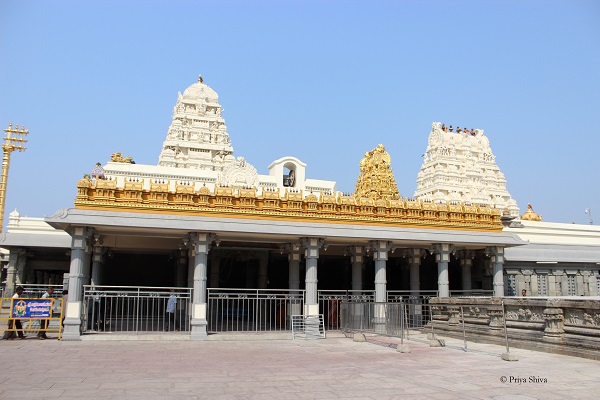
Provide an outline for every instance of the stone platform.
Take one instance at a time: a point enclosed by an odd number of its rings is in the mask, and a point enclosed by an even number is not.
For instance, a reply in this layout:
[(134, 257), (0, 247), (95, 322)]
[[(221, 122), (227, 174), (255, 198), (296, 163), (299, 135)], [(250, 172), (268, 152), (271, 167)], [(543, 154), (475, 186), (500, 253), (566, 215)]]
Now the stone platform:
[(318, 340), (250, 340), (239, 334), (235, 340), (204, 341), (174, 340), (145, 341), (85, 340), (79, 342), (27, 339), (0, 342), (0, 356), (3, 366), (0, 376), (0, 399), (200, 399), (223, 400), (284, 399), (473, 399), (515, 400), (538, 399), (596, 399), (600, 364), (591, 360), (527, 350), (516, 350), (519, 362), (504, 362), (500, 356), (505, 350), (502, 346), (470, 343), (468, 352), (461, 349), (462, 341), (446, 338), (446, 347), (430, 348), (425, 336), (403, 342), (411, 348), (411, 353), (401, 353), (389, 347), (399, 339), (370, 337), (379, 343), (355, 342), (350, 338), (334, 337)]

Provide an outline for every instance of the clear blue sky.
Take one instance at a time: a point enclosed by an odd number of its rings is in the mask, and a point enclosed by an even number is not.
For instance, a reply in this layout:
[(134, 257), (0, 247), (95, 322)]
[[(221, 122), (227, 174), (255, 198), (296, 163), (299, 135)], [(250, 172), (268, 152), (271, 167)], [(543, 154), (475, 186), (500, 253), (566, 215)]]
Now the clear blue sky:
[(113, 151), (131, 155), (137, 163), (156, 164), (178, 94), (202, 75), (219, 96), (236, 156), (243, 156), (264, 175), (271, 161), (290, 154), (307, 163), (309, 178), (336, 180), (340, 191), (353, 192), (361, 156), (381, 142), (389, 152), (401, 195), (413, 196), (432, 121), (485, 130), (500, 168), (508, 182), (508, 190), (524, 212), (530, 202), (545, 221), (590, 223), (584, 209), (589, 207), (600, 224), (600, 1), (591, 1), (219, 1), (60, 1), (0, 1), (0, 128), (5, 129), (11, 121), (30, 128), (28, 151), (12, 154), (5, 218), (16, 207), (23, 216), (42, 217), (74, 204), (77, 181), (99, 161), (105, 164)]

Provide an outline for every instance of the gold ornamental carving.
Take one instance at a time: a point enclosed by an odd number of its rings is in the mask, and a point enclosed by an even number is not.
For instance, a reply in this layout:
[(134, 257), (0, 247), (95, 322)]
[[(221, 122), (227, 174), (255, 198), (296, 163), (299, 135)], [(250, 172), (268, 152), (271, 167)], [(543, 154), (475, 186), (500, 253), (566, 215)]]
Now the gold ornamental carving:
[[(300, 190), (287, 187), (283, 193), (279, 188), (233, 185), (217, 185), (213, 188), (207, 187), (205, 183), (188, 181), (158, 180), (152, 179), (145, 184), (145, 179), (133, 178), (121, 184), (112, 179), (92, 179), (87, 175), (77, 183), (76, 208), (131, 212), (172, 213), (202, 216), (229, 217), (350, 224), (387, 225), (415, 228), (452, 229), (499, 232), (503, 229), (500, 210), (485, 206), (454, 202), (445, 204), (400, 197), (391, 167), (391, 159), (383, 145), (379, 145), (373, 150), (366, 153), (360, 164), (360, 173), (354, 194), (330, 193), (304, 193)], [(118, 162), (132, 162), (131, 157), (123, 158), (120, 153), (114, 153), (110, 160)]]
[(111, 162), (128, 163), (134, 163), (134, 162), (131, 156), (124, 157), (123, 158), (122, 153), (118, 152), (111, 154), (111, 158), (110, 160)]
[(375, 200), (381, 199), (388, 200), (393, 200), (401, 198), (396, 183), (391, 166), (391, 157), (385, 150), (384, 145), (380, 144), (374, 150), (365, 153), (364, 157), (360, 162), (360, 173), (356, 185), (355, 195), (357, 199), (368, 198)]
[(528, 208), (526, 212), (521, 216), (521, 220), (525, 220), (532, 221), (541, 222), (542, 220), (542, 216), (534, 212), (534, 211), (531, 204), (528, 204)]
[(78, 181), (75, 207), (82, 209), (103, 209), (127, 211), (140, 211), (164, 213), (183, 212), (193, 215), (252, 218), (301, 220), (312, 222), (387, 225), (402, 226), (420, 228), (501, 231), (503, 227), (500, 218), (500, 210), (483, 206), (479, 207), (466, 205), (460, 203), (448, 204), (434, 204), (412, 199), (375, 200), (368, 197), (357, 198), (352, 195), (324, 195), (319, 198), (313, 194), (303, 195), (302, 191), (288, 190), (282, 194), (279, 190), (263, 189), (260, 193), (256, 188), (238, 187), (215, 187), (214, 192), (205, 186), (197, 187), (179, 182), (150, 183), (148, 191), (141, 181), (118, 187), (115, 180), (92, 180), (87, 177)]

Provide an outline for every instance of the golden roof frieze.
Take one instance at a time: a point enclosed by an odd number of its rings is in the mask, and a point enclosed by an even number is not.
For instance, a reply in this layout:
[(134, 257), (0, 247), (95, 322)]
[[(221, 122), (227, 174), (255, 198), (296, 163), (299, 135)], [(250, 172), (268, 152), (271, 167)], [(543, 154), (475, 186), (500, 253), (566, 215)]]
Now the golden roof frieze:
[(122, 187), (117, 187), (116, 181), (84, 178), (79, 181), (75, 204), (76, 208), (95, 209), (111, 209), (144, 212), (204, 214), (214, 214), (226, 216), (254, 217), (282, 219), (298, 219), (321, 220), (325, 222), (391, 224), (406, 226), (424, 226), (442, 229), (450, 228), (501, 231), (500, 210), (482, 206), (470, 205), (459, 203), (441, 204), (412, 199), (377, 199), (340, 194), (306, 194), (299, 190), (286, 190), (283, 194), (278, 190), (250, 187), (216, 186), (213, 192), (205, 185), (196, 190), (194, 184), (189, 182), (178, 182), (174, 191), (169, 191), (169, 182), (151, 183), (149, 189), (143, 189), (143, 182), (137, 181), (128, 182)]

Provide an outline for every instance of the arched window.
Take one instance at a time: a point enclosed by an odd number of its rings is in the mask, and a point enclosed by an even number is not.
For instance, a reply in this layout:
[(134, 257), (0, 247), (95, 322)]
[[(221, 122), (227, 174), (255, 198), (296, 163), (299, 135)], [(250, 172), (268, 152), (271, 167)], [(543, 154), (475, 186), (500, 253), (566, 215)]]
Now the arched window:
[[(295, 187), (296, 185), (296, 176), (295, 169), (291, 169), (285, 168), (284, 174), (283, 177), (283, 186), (286, 187)], [(286, 175), (285, 171), (286, 172), (288, 173)]]

